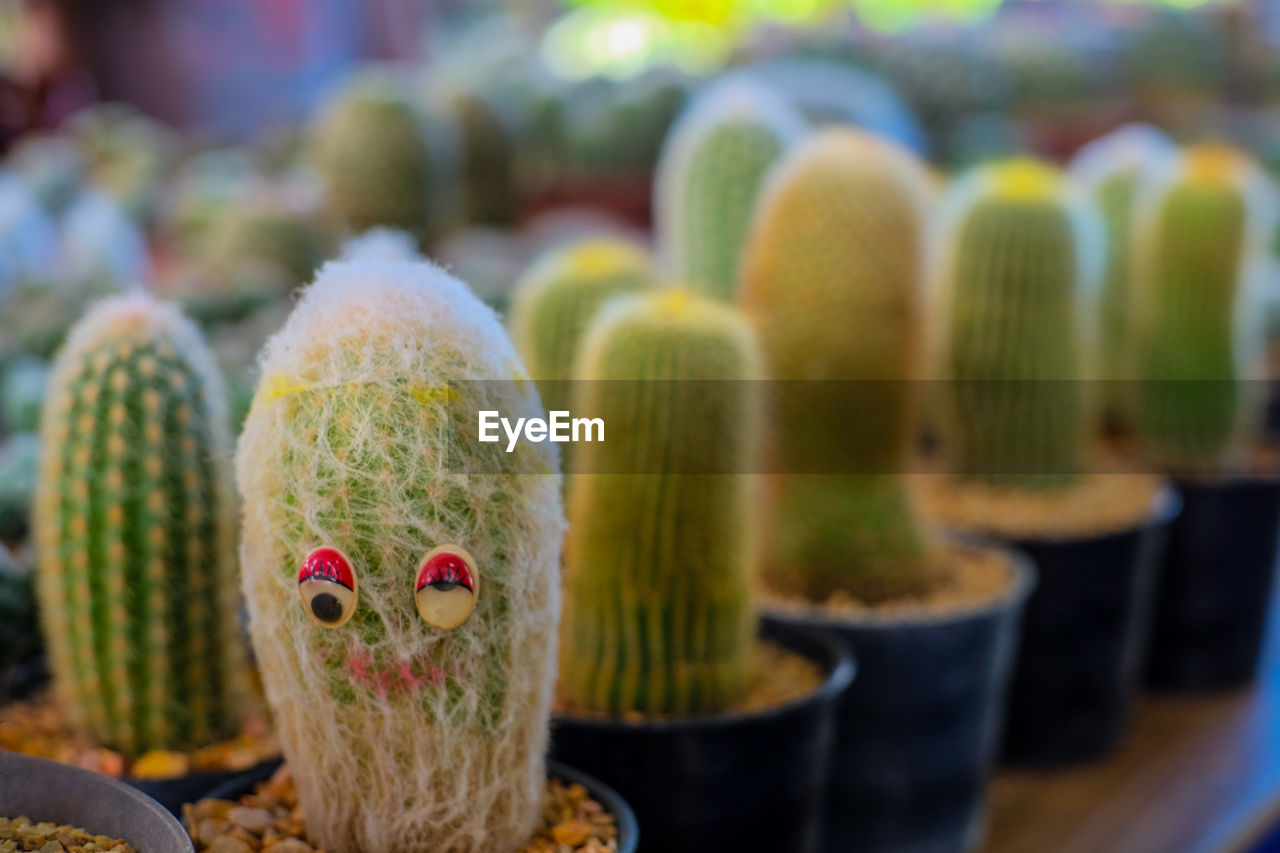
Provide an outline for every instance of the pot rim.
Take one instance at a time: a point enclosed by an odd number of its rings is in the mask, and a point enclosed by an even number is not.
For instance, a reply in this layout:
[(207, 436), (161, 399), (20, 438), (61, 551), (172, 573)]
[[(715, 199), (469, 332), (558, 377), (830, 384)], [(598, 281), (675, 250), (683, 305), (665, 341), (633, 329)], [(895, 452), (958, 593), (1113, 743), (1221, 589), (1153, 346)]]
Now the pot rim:
[(826, 703), (833, 703), (852, 684), (856, 671), (854, 655), (841, 640), (831, 632), (816, 626), (796, 625), (761, 619), (758, 634), (763, 638), (774, 640), (788, 650), (825, 666), (826, 676), (819, 686), (805, 695), (782, 704), (748, 711), (737, 710), (719, 713), (650, 718), (631, 720), (609, 715), (597, 715), (555, 710), (552, 714), (552, 737), (557, 727), (565, 723), (582, 728), (672, 733), (731, 727), (746, 723), (757, 723), (800, 714)]
[[(180, 838), (186, 842), (181, 851), (194, 851), (189, 834), (174, 816), (151, 797), (122, 781), (85, 769), (51, 760), (0, 749), (0, 774), (24, 778), (39, 774), (50, 774), (57, 777), (57, 785), (44, 789), (43, 794), (51, 801), (73, 799), (76, 804), (97, 803), (106, 791), (128, 806), (122, 820), (135, 820), (143, 827), (150, 827), (153, 833), (164, 827), (165, 837), (144, 839), (129, 837), (129, 833), (117, 833), (141, 853), (179, 853), (178, 849), (171, 846)], [(33, 821), (52, 820), (99, 834), (105, 829), (116, 835), (114, 828), (85, 826), (85, 821), (58, 820), (56, 816), (28, 815)], [(10, 808), (0, 803), (0, 812), (10, 818), (19, 814), (8, 814)], [(163, 850), (143, 844), (147, 842), (166, 844)], [(21, 807), (18, 812), (29, 810)]]
[(954, 547), (1001, 552), (1008, 558), (1012, 576), (1003, 591), (998, 596), (962, 603), (950, 608), (927, 609), (923, 608), (875, 609), (835, 613), (820, 605), (766, 606), (766, 618), (835, 631), (850, 628), (865, 630), (899, 630), (905, 627), (934, 627), (978, 619), (997, 611), (1021, 608), (1038, 583), (1038, 570), (1030, 557), (1015, 545), (993, 540), (980, 536), (947, 531), (939, 537)]
[(947, 528), (959, 534), (1001, 543), (1007, 543), (1017, 548), (1073, 544), (1108, 540), (1128, 536), (1138, 532), (1167, 525), (1173, 521), (1181, 511), (1184, 502), (1178, 489), (1166, 479), (1152, 498), (1148, 514), (1140, 521), (1127, 527), (1083, 535), (1059, 534), (1016, 536), (1006, 536), (987, 530), (958, 531), (954, 528)]
[(1187, 475), (1172, 474), (1168, 477), (1179, 494), (1184, 490), (1216, 491), (1240, 489), (1266, 489), (1280, 486), (1280, 470), (1257, 473), (1240, 472), (1202, 475)]

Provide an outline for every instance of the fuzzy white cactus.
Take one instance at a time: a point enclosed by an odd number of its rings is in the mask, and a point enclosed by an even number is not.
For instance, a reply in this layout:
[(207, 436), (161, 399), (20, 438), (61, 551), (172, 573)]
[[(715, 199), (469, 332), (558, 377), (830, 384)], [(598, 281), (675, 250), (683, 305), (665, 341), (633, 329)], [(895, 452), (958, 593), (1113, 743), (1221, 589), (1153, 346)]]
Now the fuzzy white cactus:
[(243, 579), (255, 649), (287, 759), (293, 768), (308, 830), (319, 845), (336, 853), (509, 851), (527, 838), (539, 816), (559, 610), (559, 555), (564, 525), (554, 444), (522, 445), (514, 453), (476, 438), (477, 409), (524, 413), (541, 410), (535, 389), (495, 316), (458, 281), (428, 262), (366, 258), (326, 265), (262, 358), (263, 377), (237, 451), (238, 480), (244, 500)]

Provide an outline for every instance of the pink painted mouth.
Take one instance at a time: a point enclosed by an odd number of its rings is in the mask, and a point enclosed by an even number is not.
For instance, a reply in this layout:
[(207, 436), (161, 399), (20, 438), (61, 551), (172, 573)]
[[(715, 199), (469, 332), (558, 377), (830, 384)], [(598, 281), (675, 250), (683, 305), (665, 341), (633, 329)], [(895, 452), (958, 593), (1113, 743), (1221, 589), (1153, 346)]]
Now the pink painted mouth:
[(424, 689), (437, 688), (445, 683), (446, 671), (438, 665), (420, 658), (403, 659), (385, 668), (374, 667), (373, 655), (366, 650), (360, 650), (348, 657), (345, 664), (345, 671), (351, 683), (368, 689), (382, 698), (398, 695), (413, 695)]

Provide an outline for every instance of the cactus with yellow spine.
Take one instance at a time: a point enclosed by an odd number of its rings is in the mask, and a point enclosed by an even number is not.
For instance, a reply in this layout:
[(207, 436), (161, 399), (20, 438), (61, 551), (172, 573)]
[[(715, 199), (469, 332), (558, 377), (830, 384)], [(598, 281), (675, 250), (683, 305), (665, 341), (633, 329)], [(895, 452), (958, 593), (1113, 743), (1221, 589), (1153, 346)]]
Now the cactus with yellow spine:
[(740, 302), (759, 333), (769, 375), (778, 391), (772, 427), (772, 508), (765, 576), (776, 590), (821, 601), (839, 591), (869, 602), (924, 593), (932, 582), (924, 539), (901, 477), (913, 431), (922, 326), (926, 211), (932, 190), (924, 164), (899, 147), (852, 128), (822, 130), (795, 148), (775, 169), (762, 193), (748, 243)]
[(574, 363), (583, 334), (602, 305), (613, 297), (650, 286), (654, 275), (649, 255), (636, 244), (620, 238), (596, 238), (550, 250), (539, 259), (518, 282), (514, 291), (508, 323), (515, 346), (524, 359), (530, 375), (538, 384), (547, 411), (569, 410)]
[(990, 484), (1037, 489), (1068, 488), (1083, 472), (1090, 427), (1086, 383), (1087, 291), (1100, 257), (1102, 227), (1096, 211), (1056, 168), (1030, 159), (1015, 159), (977, 169), (953, 185), (946, 198), (941, 250), (939, 317), (942, 367), (947, 383), (941, 430), (952, 471), (960, 477)]
[(1240, 460), (1261, 424), (1261, 400), (1257, 381), (1263, 357), (1265, 315), (1262, 289), (1269, 271), (1268, 243), (1277, 223), (1272, 182), (1245, 153), (1219, 145), (1205, 145), (1186, 150), (1143, 188), (1136, 219), (1134, 306), (1138, 383), (1135, 434), (1149, 459), (1175, 472), (1212, 470)]
[(248, 670), (238, 620), (233, 497), (226, 464), (230, 446), (221, 378), (195, 327), (174, 308), (141, 295), (104, 300), (73, 328), (55, 362), (43, 416), (34, 526), (39, 559), (37, 585), (56, 692), (76, 726), (103, 744), (127, 752), (198, 747), (236, 733), (247, 698)]
[(731, 302), (737, 290), (742, 255), (755, 201), (768, 169), (803, 135), (806, 126), (801, 114), (768, 88), (744, 78), (721, 82), (694, 100), (672, 129), (662, 151), (655, 189), (655, 219), (667, 277), (687, 283), (692, 289)]
[(741, 699), (747, 689), (755, 624), (751, 478), (759, 428), (759, 356), (750, 328), (734, 309), (679, 289), (623, 297), (605, 309), (589, 328), (578, 362), (574, 408), (606, 422), (605, 442), (576, 444), (569, 487), (570, 533), (566, 545), (567, 603), (561, 638), (559, 694), (572, 707), (612, 714), (678, 715), (721, 711)]

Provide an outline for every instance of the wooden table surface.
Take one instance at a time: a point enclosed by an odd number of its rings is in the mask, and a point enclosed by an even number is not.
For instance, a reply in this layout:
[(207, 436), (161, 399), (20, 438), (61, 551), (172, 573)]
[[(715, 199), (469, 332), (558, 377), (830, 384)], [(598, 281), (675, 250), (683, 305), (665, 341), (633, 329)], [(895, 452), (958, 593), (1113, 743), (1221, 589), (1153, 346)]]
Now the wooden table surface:
[(1280, 630), (1280, 618), (1272, 618), (1261, 677), (1251, 689), (1203, 698), (1144, 696), (1140, 700), (1128, 738), (1117, 752), (1099, 761), (1056, 772), (1000, 771), (990, 788), (986, 853), (1221, 853), (1250, 850), (1280, 823)]

